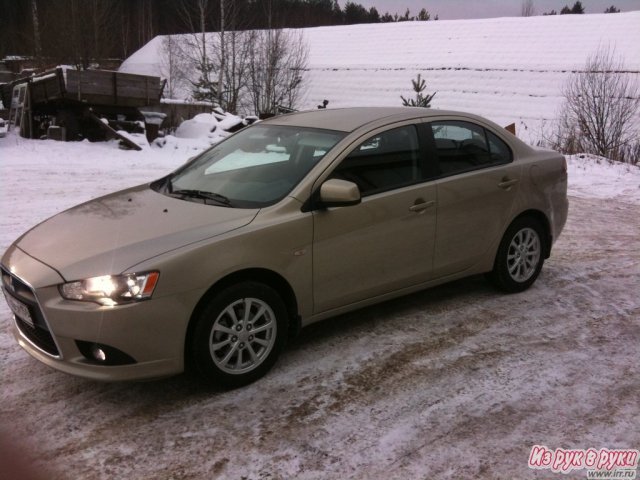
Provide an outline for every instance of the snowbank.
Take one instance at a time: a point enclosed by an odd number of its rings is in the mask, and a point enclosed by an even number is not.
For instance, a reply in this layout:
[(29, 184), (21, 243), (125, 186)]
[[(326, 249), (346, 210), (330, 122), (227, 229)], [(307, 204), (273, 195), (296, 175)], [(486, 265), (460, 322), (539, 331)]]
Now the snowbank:
[(569, 179), (569, 193), (574, 196), (586, 198), (612, 199), (640, 205), (640, 166), (614, 162), (608, 159), (592, 155), (581, 154), (577, 155), (567, 156)]

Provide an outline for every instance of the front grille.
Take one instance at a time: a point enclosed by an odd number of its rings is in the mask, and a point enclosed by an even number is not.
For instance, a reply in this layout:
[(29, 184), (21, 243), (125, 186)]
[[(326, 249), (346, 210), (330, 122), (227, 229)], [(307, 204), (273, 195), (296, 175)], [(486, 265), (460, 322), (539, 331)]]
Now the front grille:
[(15, 316), (18, 327), (22, 334), (30, 340), (37, 347), (54, 356), (58, 356), (59, 352), (55, 343), (49, 331), (38, 326), (33, 327), (17, 316)]
[(2, 268), (2, 285), (6, 295), (11, 295), (27, 307), (34, 324), (33, 326), (15, 314), (16, 323), (21, 333), (33, 343), (37, 347), (49, 354), (55, 356), (59, 356), (59, 351), (56, 345), (35, 295), (31, 287), (14, 275), (10, 274), (5, 268)]
[(2, 274), (2, 283), (5, 290), (13, 294), (13, 296), (24, 302), (31, 303), (37, 303), (34, 293), (30, 287), (16, 276), (9, 273), (5, 268), (1, 268)]

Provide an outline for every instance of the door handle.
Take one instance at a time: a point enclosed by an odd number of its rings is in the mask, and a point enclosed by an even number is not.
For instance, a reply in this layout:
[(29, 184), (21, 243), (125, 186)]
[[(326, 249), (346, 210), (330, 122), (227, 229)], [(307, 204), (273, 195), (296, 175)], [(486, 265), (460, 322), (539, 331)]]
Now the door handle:
[(512, 186), (518, 183), (519, 179), (508, 179), (508, 177), (504, 177), (500, 183), (498, 183), (498, 187), (507, 190)]
[(409, 207), (409, 210), (413, 212), (419, 212), (431, 207), (435, 205), (435, 200), (428, 201), (426, 202), (418, 200), (416, 201), (421, 203), (416, 203), (413, 205)]

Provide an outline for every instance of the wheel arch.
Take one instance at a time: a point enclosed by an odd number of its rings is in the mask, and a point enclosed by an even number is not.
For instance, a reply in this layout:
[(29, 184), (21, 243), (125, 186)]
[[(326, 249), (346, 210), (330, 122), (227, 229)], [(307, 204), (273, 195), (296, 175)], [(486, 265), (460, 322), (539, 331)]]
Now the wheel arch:
[[(544, 212), (534, 209), (528, 209), (515, 216), (507, 226), (503, 233), (495, 254), (493, 261), (493, 268), (484, 274), (498, 289), (508, 293), (517, 293), (525, 290), (531, 286), (538, 276), (542, 268), (545, 259), (549, 257), (550, 253), (552, 240), (550, 223)], [(541, 250), (536, 267), (526, 278), (521, 280), (514, 278), (508, 270), (507, 262), (508, 246), (513, 240), (512, 234), (514, 234), (524, 227), (533, 226), (535, 223), (535, 230), (540, 230), (541, 238), (540, 237)]]
[(185, 338), (184, 351), (185, 361), (189, 358), (188, 351), (192, 338), (195, 325), (195, 319), (210, 300), (220, 291), (232, 285), (249, 281), (262, 283), (274, 289), (279, 294), (286, 306), (289, 316), (288, 340), (296, 337), (301, 327), (301, 319), (299, 313), (297, 300), (294, 292), (288, 281), (283, 277), (277, 273), (271, 270), (259, 268), (251, 268), (238, 271), (231, 273), (215, 282), (205, 293), (198, 302), (191, 315)]
[(514, 217), (505, 230), (505, 233), (514, 221), (526, 217), (534, 218), (544, 229), (543, 248), (543, 258), (548, 259), (550, 255), (551, 251), (552, 239), (551, 228), (549, 220), (545, 214), (542, 211), (534, 209), (530, 209), (522, 212), (515, 217)]

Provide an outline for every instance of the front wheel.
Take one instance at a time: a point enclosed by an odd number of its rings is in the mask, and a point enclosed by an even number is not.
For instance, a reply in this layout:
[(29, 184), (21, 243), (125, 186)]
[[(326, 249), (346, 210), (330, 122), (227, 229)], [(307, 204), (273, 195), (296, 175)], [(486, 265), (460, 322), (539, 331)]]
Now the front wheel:
[(504, 291), (512, 293), (524, 291), (532, 285), (541, 271), (544, 261), (543, 228), (537, 220), (528, 217), (524, 217), (515, 220), (506, 231), (499, 246), (493, 270), (488, 276), (497, 287)]
[(288, 318), (286, 307), (277, 292), (264, 284), (252, 282), (244, 282), (224, 289), (210, 301), (197, 316), (192, 338), (191, 349), (192, 360), (200, 374), (212, 382), (234, 387), (250, 383), (264, 375), (274, 364), (283, 346), (287, 330)]

